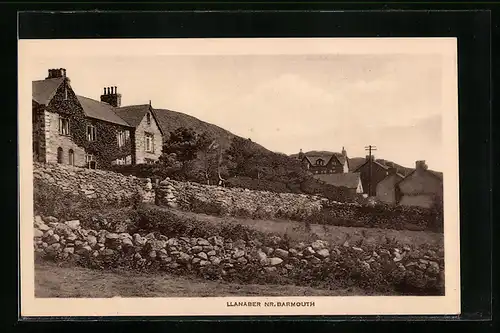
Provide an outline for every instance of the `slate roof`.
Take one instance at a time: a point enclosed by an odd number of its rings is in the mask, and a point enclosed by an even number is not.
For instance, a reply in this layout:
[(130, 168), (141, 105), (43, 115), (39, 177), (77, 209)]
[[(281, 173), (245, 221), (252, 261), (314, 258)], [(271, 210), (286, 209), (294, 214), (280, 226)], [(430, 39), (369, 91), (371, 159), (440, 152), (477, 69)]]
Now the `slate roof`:
[[(381, 167), (386, 170), (390, 169), (389, 168), (389, 167), (375, 160), (374, 162), (373, 160), (373, 163)], [(355, 172), (362, 168), (364, 165), (368, 163), (368, 160), (366, 161), (356, 168), (354, 171)]]
[(336, 173), (338, 174), (332, 173), (334, 174), (317, 174), (313, 176), (314, 178), (324, 182), (331, 185), (339, 187), (346, 187), (352, 189), (354, 189), (358, 187), (360, 180), (360, 173)]
[(141, 105), (136, 105), (120, 107), (115, 109), (115, 112), (131, 126), (134, 127), (138, 126), (145, 115), (149, 110), (150, 105), (146, 104)]
[(116, 114), (114, 110), (115, 108), (109, 104), (91, 99), (86, 97), (81, 96), (77, 96), (79, 101), (82, 106), (86, 116), (92, 118), (124, 126), (131, 127), (126, 121)]
[(314, 155), (305, 153), (305, 156), (313, 166), (315, 166), (317, 161), (317, 160), (322, 159), (324, 160), (324, 165), (327, 165), (329, 161), (334, 157), (335, 155), (342, 165), (345, 163), (345, 156), (340, 153), (326, 154), (319, 154), (321, 155), (314, 154)]
[[(437, 178), (441, 181), (443, 181), (443, 173), (431, 170), (426, 170), (424, 171), (431, 175)], [(413, 171), (409, 173), (406, 177), (399, 182), (398, 183), (398, 184), (403, 182), (407, 180), (407, 179), (411, 179), (410, 176), (417, 171), (415, 170), (417, 169), (413, 169)]]
[(65, 79), (61, 76), (60, 78), (56, 78), (34, 81), (32, 81), (32, 99), (36, 102), (43, 105), (47, 105), (55, 94), (58, 88)]
[(154, 109), (148, 104), (143, 104), (139, 105), (135, 105), (119, 107), (113, 110), (132, 127), (137, 127), (145, 116), (147, 112), (151, 111), (151, 113), (157, 124), (160, 131), (163, 136), (163, 131), (161, 127)]

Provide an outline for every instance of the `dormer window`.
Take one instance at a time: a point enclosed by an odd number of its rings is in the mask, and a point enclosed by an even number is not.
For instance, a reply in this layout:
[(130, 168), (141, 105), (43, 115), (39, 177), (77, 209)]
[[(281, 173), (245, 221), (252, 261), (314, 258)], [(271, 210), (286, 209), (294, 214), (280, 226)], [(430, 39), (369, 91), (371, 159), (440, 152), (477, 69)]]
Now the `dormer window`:
[(316, 165), (320, 166), (324, 165), (324, 161), (322, 159), (319, 159), (316, 161)]

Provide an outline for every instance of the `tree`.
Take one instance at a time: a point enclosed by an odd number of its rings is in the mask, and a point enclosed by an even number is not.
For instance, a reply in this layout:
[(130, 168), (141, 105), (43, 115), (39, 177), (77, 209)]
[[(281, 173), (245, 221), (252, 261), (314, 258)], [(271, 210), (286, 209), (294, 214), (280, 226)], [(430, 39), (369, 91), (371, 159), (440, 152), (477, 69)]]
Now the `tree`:
[(192, 160), (196, 157), (196, 153), (199, 148), (199, 136), (193, 129), (181, 127), (170, 133), (170, 137), (165, 143), (163, 147), (163, 154), (165, 155), (176, 154), (177, 159), (182, 163)]
[(196, 132), (191, 128), (187, 128), (181, 127), (170, 133), (169, 139), (165, 142), (160, 160), (164, 165), (176, 165), (176, 162), (180, 164), (180, 172), (182, 177), (187, 177), (190, 170), (194, 169), (194, 160), (198, 157), (198, 153), (206, 148), (209, 143), (208, 137), (204, 134), (200, 134)]
[(199, 150), (197, 156), (198, 160), (200, 161), (199, 166), (200, 171), (203, 173), (203, 176), (207, 185), (210, 185), (218, 166), (218, 148), (219, 146), (215, 140), (211, 140), (205, 135), (200, 141)]
[(255, 156), (255, 152), (252, 148), (253, 142), (249, 139), (245, 139), (238, 137), (234, 137), (228, 150), (227, 149), (228, 168), (231, 175), (245, 175), (245, 171), (251, 158)]

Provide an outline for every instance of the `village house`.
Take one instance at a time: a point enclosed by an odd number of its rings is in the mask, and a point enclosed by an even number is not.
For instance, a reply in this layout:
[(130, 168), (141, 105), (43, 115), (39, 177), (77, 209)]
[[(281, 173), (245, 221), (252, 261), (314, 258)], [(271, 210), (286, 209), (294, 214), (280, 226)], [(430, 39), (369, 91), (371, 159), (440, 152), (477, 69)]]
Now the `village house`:
[(121, 96), (117, 91), (117, 87), (105, 88), (100, 101), (77, 95), (73, 90), (65, 69), (49, 69), (49, 75), (45, 80), (32, 81), (32, 121), (33, 157), (34, 161), (50, 163), (59, 163), (92, 168), (98, 168), (105, 165), (120, 164), (152, 163), (161, 155), (163, 135), (151, 105), (121, 106)]
[(317, 152), (303, 153), (301, 149), (297, 157), (303, 164), (305, 168), (314, 174), (330, 174), (345, 173), (349, 172), (349, 164), (347, 154), (343, 146), (341, 153), (325, 153)]
[(428, 167), (424, 161), (416, 161), (415, 170), (397, 183), (395, 187), (397, 200), (400, 205), (426, 207), (426, 208), (430, 207), (436, 203), (442, 202), (443, 198), (443, 177), (442, 173), (429, 170)]
[(389, 167), (388, 171), (388, 175), (376, 185), (376, 195), (377, 199), (384, 203), (391, 204), (397, 204), (398, 198), (396, 192), (396, 184), (400, 182), (405, 177), (400, 173), (399, 173), (397, 168), (393, 167)]
[(321, 182), (338, 187), (346, 187), (351, 194), (363, 194), (363, 188), (361, 180), (360, 173), (332, 173), (330, 174), (317, 174), (313, 176), (313, 177)]
[(376, 191), (378, 183), (385, 179), (389, 172), (389, 167), (375, 160), (375, 158), (372, 154), (371, 156), (366, 156), (365, 162), (352, 171), (355, 173), (360, 173), (361, 180), (364, 192), (366, 194), (369, 196), (376, 196)]

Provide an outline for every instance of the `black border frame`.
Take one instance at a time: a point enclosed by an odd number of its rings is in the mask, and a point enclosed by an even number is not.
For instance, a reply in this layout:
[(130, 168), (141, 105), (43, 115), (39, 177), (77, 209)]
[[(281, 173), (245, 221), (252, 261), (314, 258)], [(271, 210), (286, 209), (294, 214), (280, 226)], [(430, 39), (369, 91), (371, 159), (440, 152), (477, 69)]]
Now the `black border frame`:
[[(354, 320), (358, 321), (403, 320), (419, 321), (428, 320), (486, 321), (491, 319), (492, 274), (492, 176), (491, 77), (491, 12), (487, 10), (473, 11), (456, 10), (452, 11), (380, 11), (346, 12), (291, 11), (213, 12), (192, 11), (188, 10), (173, 12), (119, 12), (55, 13), (27, 12), (19, 14), (19, 38), (151, 38), (180, 37), (184, 38), (203, 37), (438, 37), (458, 37), (459, 83), (460, 198), (461, 222), (461, 281), (462, 315), (458, 317), (442, 316), (382, 316), (260, 317), (117, 317), (98, 318), (106, 321), (113, 320), (118, 322), (134, 320), (169, 321), (243, 320), (248, 321), (282, 320), (339, 321)], [(7, 20), (0, 24), (2, 31), (16, 32), (18, 28), (9, 25), (17, 21), (17, 10), (39, 9), (43, 4), (27, 4), (23, 6), (12, 6)], [(50, 5), (52, 10), (123, 9), (122, 5), (106, 6), (95, 4), (63, 5)], [(17, 82), (17, 40), (7, 41), (16, 51), (9, 59), (13, 65), (5, 70), (10, 82)], [(13, 106), (4, 120), (16, 117), (15, 109), (17, 105), (15, 88), (6, 91), (8, 104)], [(28, 325), (35, 321), (79, 321), (83, 317), (61, 318), (22, 318), (22, 325)], [(152, 3), (146, 3), (135, 10), (154, 10)], [(8, 139), (10, 144), (18, 132), (16, 128)], [(18, 282), (16, 273), (12, 291), (17, 291)], [(17, 147), (9, 145), (10, 151), (16, 156)], [(17, 244), (12, 245), (9, 252), (17, 253)], [(17, 268), (17, 256), (11, 263)], [(427, 9), (440, 6), (426, 4)]]

